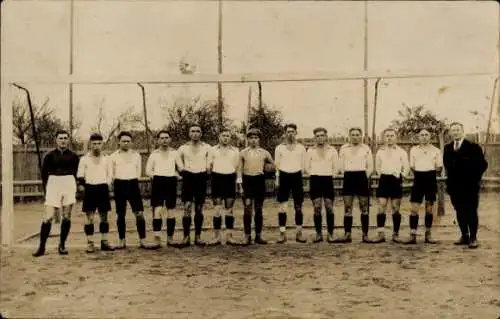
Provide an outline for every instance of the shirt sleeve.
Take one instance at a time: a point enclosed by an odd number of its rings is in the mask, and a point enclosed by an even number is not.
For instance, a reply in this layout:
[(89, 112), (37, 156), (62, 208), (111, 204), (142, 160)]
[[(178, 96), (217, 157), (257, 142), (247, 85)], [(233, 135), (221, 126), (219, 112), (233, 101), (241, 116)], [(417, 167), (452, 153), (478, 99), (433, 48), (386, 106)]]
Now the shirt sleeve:
[(184, 146), (180, 146), (178, 150), (176, 160), (176, 165), (179, 172), (182, 172), (184, 169), (184, 153), (183, 155), (184, 150)]
[(338, 171), (342, 174), (344, 170), (345, 152), (345, 148), (343, 145), (340, 149), (339, 154), (338, 167)]
[(214, 154), (215, 156), (214, 147), (207, 145), (206, 148), (206, 168), (207, 172), (211, 172), (212, 168), (213, 160)]
[(244, 155), (245, 150), (244, 150), (238, 153), (238, 164), (236, 172), (237, 172), (237, 182), (240, 183), (242, 182), (243, 169), (244, 161)]
[(275, 155), (274, 159), (276, 171), (276, 176), (280, 175), (279, 174), (280, 167), (281, 149), (281, 145), (278, 145), (275, 150)]
[(410, 169), (415, 170), (415, 161), (416, 153), (415, 155), (416, 150), (415, 147), (413, 147), (410, 149), (409, 160)]
[(335, 176), (339, 171), (339, 159), (337, 150), (334, 147), (332, 150), (332, 176)]
[(376, 152), (375, 161), (375, 171), (378, 176), (382, 175), (381, 174), (382, 154), (382, 150), (380, 149)]
[(78, 166), (77, 173), (77, 177), (76, 175), (79, 184), (82, 185), (86, 184), (85, 183), (86, 171), (86, 156), (82, 156), (79, 161)]
[(49, 177), (49, 173), (52, 168), (51, 166), (52, 164), (52, 152), (49, 152), (49, 153), (45, 155), (44, 159), (43, 159), (41, 176), (42, 178), (42, 183), (44, 187), (47, 185), (48, 177)]
[(116, 153), (113, 153), (109, 155), (108, 160), (108, 167), (110, 179), (112, 182), (114, 178), (115, 180), (116, 174), (116, 166), (115, 159), (116, 161), (115, 154)]
[(146, 164), (146, 175), (150, 177), (152, 177), (154, 176), (155, 158), (155, 154), (153, 151), (149, 157)]
[(371, 150), (367, 145), (367, 151), (366, 156), (367, 156), (366, 160), (367, 164), (366, 171), (368, 175), (370, 175), (372, 174), (374, 170), (373, 155)]
[(403, 176), (408, 176), (408, 175), (410, 172), (410, 166), (408, 157), (408, 153), (403, 149), (401, 149), (401, 157), (403, 172)]
[(77, 175), (80, 159), (80, 157), (75, 153), (73, 153), (72, 166), (72, 174), (76, 180), (77, 177)]
[(305, 147), (305, 146), (302, 145), (301, 156), (301, 170), (303, 174), (308, 174), (307, 169), (307, 151)]
[(113, 179), (112, 168), (110, 164), (110, 156), (108, 155), (109, 156), (105, 156), (106, 174), (106, 179), (108, 184), (112, 184), (111, 183)]
[(305, 172), (308, 176), (309, 175), (311, 174), (311, 170), (312, 154), (312, 148), (311, 148), (307, 150), (305, 158)]
[(82, 156), (82, 157), (79, 162), (77, 173), (77, 178), (85, 178), (86, 164), (86, 156)]
[(138, 179), (142, 177), (142, 156), (138, 151), (136, 154), (136, 167)]

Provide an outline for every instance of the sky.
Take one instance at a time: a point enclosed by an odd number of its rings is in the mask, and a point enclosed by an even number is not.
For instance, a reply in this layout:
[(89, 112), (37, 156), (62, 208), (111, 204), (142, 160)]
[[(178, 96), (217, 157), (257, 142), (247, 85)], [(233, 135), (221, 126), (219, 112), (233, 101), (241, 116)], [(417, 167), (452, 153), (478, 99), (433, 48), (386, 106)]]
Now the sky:
[[(179, 74), (178, 63), (182, 58), (196, 66), (196, 73), (207, 74), (217, 72), (217, 1), (122, 2), (118, 1), (75, 1), (74, 74), (98, 76), (105, 74), (119, 77), (120, 75)], [(360, 1), (346, 2), (232, 2), (223, 3), (223, 73), (338, 72), (361, 72), (363, 68), (364, 40), (364, 3)], [(368, 70), (386, 72), (442, 73), (499, 72), (499, 27), (498, 5), (493, 1), (458, 2), (370, 1), (368, 5)], [(6, 85), (11, 77), (32, 79), (69, 74), (70, 3), (63, 1), (7, 1), (2, 2), (2, 104), (9, 105), (20, 92)], [(379, 91), (376, 130), (381, 131), (394, 119), (404, 102), (410, 106), (424, 104), (441, 118), (463, 122), (467, 131), (486, 128), (494, 76), (463, 76), (442, 78), (383, 79)], [(299, 124), (299, 136), (311, 136), (314, 127), (325, 126), (331, 133), (345, 134), (350, 126), (363, 126), (363, 80), (342, 81), (263, 83), (263, 101), (281, 110), (286, 120)], [(107, 124), (112, 123), (114, 117), (130, 107), (140, 113), (142, 107), (141, 92), (137, 85), (74, 85), (74, 115), (82, 124), (79, 133), (86, 137), (95, 124), (98, 106), (103, 105)], [(199, 95), (205, 99), (217, 99), (216, 84), (174, 85), (146, 85), (149, 120), (154, 129), (166, 124), (162, 105), (170, 105), (176, 97), (186, 98)], [(45, 85), (38, 83), (25, 83), (32, 93), (35, 104), (48, 99), (63, 121), (69, 118), (69, 91), (67, 85)], [(253, 84), (224, 84), (223, 94), (229, 106), (228, 115), (237, 122), (244, 120), (249, 88), (252, 87), (252, 103), (257, 106), (257, 86)], [(374, 81), (369, 81), (370, 127), (371, 132)], [(495, 112), (494, 132), (500, 131), (500, 122)], [(472, 116), (470, 111), (479, 111), (479, 116)]]

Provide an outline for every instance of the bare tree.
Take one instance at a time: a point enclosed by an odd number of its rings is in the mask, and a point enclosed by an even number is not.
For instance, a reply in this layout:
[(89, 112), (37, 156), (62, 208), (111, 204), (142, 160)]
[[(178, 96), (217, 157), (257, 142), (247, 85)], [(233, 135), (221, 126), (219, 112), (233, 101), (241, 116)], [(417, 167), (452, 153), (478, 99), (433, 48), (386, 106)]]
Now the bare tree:
[[(54, 137), (57, 131), (65, 129), (65, 126), (61, 120), (56, 117), (54, 109), (49, 106), (49, 98), (46, 98), (44, 102), (40, 105), (33, 104), (33, 110), (35, 122), (35, 127), (37, 131), (41, 146), (47, 146), (53, 144)], [(29, 108), (26, 101), (24, 101), (18, 97), (13, 100), (13, 134), (18, 143), (22, 145), (26, 145), (34, 143), (34, 139)]]

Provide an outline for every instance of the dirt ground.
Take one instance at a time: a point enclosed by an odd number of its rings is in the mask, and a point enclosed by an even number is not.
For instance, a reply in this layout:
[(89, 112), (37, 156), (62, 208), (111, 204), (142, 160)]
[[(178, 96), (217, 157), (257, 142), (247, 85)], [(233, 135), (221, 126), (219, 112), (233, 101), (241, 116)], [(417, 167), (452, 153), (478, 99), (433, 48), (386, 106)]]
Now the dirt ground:
[[(348, 245), (314, 244), (300, 244), (290, 241), (284, 245), (237, 247), (222, 246), (205, 248), (193, 247), (181, 250), (166, 248), (156, 251), (140, 251), (133, 247), (126, 251), (88, 255), (84, 251), (83, 216), (75, 212), (69, 242), (69, 256), (60, 257), (56, 252), (57, 237), (50, 238), (48, 255), (35, 260), (31, 255), (37, 239), (29, 240), (13, 249), (2, 251), (1, 262), (0, 310), (8, 318), (218, 318), (238, 319), (243, 318), (385, 318), (497, 318), (500, 314), (499, 240), (500, 232), (500, 194), (489, 193), (482, 196), (479, 237), (481, 246), (477, 251), (456, 247), (451, 243), (458, 237), (458, 229), (453, 224), (453, 211), (448, 202), (446, 213), (435, 230), (435, 237), (442, 242), (434, 246), (419, 244), (413, 248), (389, 243), (375, 246), (360, 243), (360, 229), (355, 229), (353, 243)], [(42, 205), (16, 205), (15, 235), (18, 239), (38, 230)], [(265, 205), (265, 225), (277, 224), (276, 207), (270, 198)], [(134, 222), (130, 213), (128, 224), (128, 242), (132, 245), (137, 244)], [(305, 225), (313, 226), (311, 202), (305, 201)], [(342, 202), (336, 205), (336, 225), (342, 225)], [(267, 228), (265, 234), (266, 239), (277, 240), (277, 230)], [(205, 225), (211, 227), (212, 209), (208, 204)], [(401, 232), (403, 237), (408, 235), (408, 219), (405, 215)], [(236, 226), (241, 226), (241, 205), (238, 204)], [(375, 207), (372, 207), (371, 225), (375, 224)], [(115, 232), (109, 235), (112, 243), (117, 239)], [(203, 239), (210, 239), (212, 234), (205, 231)], [(359, 214), (355, 213), (355, 225), (359, 225)], [(114, 231), (114, 214), (111, 214), (111, 227)], [(305, 233), (311, 237), (314, 231), (309, 228)], [(293, 214), (289, 214), (289, 224), (293, 223)], [(390, 219), (386, 234), (390, 234)], [(336, 234), (342, 234), (342, 229), (336, 229)], [(289, 233), (290, 240), (294, 234), (292, 229)], [(148, 225), (151, 218), (148, 212)]]

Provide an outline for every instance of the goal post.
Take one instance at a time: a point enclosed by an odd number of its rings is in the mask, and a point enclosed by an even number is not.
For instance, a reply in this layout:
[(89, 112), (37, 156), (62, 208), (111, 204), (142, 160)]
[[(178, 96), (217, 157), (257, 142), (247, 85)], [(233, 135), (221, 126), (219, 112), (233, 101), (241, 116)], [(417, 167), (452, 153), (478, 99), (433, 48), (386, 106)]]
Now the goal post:
[(1, 233), (2, 247), (14, 245), (14, 190), (13, 161), (13, 113), (12, 104), (8, 97), (12, 95), (12, 84), (22, 84), (26, 86), (39, 84), (50, 85), (67, 85), (71, 84), (92, 85), (124, 85), (169, 84), (230, 83), (290, 82), (303, 82), (353, 80), (397, 79), (463, 77), (478, 76), (490, 76), (493, 80), (498, 76), (497, 72), (486, 71), (482, 72), (458, 72), (454, 71), (448, 72), (420, 73), (387, 71), (363, 71), (359, 72), (321, 72), (299, 73), (258, 73), (236, 74), (192, 74), (172, 75), (167, 74), (145, 75), (73, 75), (28, 77), (4, 75), (2, 82), (1, 107), (2, 175), (2, 200)]
[(13, 166), (14, 168), (13, 157), (13, 121), (12, 123), (13, 111), (12, 105), (8, 100), (6, 92), (13, 90), (9, 87), (5, 86), (2, 88), (1, 109), (1, 131), (2, 153), (2, 193), (1, 232), (2, 246), (11, 246), (14, 241), (14, 191), (13, 187), (14, 181)]

